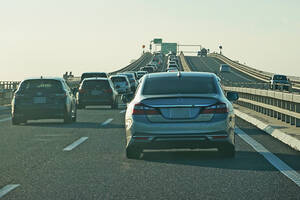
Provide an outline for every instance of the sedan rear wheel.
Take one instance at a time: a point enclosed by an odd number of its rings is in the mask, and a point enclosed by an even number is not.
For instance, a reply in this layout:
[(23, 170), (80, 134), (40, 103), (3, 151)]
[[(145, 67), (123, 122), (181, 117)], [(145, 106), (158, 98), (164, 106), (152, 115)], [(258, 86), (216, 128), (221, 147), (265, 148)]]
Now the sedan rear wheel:
[(126, 157), (129, 159), (139, 159), (140, 156), (142, 152), (142, 150), (137, 148), (127, 147), (126, 150)]
[(72, 121), (72, 113), (70, 112), (65, 111), (64, 119), (64, 123), (71, 123)]

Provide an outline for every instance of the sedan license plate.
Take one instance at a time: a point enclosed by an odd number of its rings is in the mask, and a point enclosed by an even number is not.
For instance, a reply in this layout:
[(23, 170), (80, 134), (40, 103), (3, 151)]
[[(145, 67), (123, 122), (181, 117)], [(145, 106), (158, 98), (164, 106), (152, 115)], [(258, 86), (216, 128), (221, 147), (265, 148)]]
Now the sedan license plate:
[(36, 104), (45, 104), (46, 102), (46, 97), (34, 97), (33, 99), (33, 103)]
[(96, 90), (92, 90), (91, 94), (96, 96), (102, 94), (102, 91)]
[(170, 110), (170, 114), (171, 118), (175, 119), (182, 118), (190, 118), (191, 116), (191, 112), (190, 108), (171, 108)]

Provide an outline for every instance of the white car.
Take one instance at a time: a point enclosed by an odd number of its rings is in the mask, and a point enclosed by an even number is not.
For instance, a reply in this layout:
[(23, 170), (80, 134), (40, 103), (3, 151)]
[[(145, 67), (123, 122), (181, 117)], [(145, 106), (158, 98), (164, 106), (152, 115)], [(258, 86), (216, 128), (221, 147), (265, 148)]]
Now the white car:
[(110, 78), (113, 83), (115, 88), (119, 94), (129, 93), (131, 92), (130, 85), (129, 81), (126, 75), (113, 75), (111, 76), (110, 77)]
[(220, 72), (230, 72), (231, 70), (229, 65), (227, 64), (221, 64), (220, 66), (220, 70), (219, 68)]

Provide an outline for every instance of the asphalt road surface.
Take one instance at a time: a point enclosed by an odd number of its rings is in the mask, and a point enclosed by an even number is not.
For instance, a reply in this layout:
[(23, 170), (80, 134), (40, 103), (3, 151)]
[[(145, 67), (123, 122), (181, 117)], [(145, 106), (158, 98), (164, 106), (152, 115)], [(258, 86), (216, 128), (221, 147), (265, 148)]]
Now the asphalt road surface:
[[(300, 199), (300, 152), (295, 151), (241, 119), (236, 119), (236, 158), (223, 158), (216, 149), (202, 150), (145, 151), (140, 159), (130, 160), (125, 157), (124, 106), (117, 110), (112, 110), (108, 107), (101, 106), (99, 107), (88, 107), (83, 110), (78, 110), (78, 122), (71, 124), (63, 124), (62, 120), (43, 120), (29, 121), (27, 125), (11, 126), (9, 111), (0, 111), (0, 199), (24, 199), (33, 200), (48, 199), (52, 200), (87, 199), (238, 199)], [(192, 58), (187, 61), (193, 64), (193, 71), (206, 71), (218, 69), (218, 64), (210, 58)], [(251, 77), (239, 75), (230, 75), (233, 80), (251, 81)], [(161, 71), (166, 71), (164, 66)]]
[[(105, 107), (88, 107), (84, 110), (79, 110), (77, 123), (63, 125), (62, 120), (45, 120), (29, 121), (27, 125), (12, 126), (8, 111), (1, 111), (0, 118), (0, 199), (134, 199), (300, 199), (300, 186), (277, 169), (264, 157), (238, 136), (236, 138), (237, 157), (231, 159), (223, 158), (215, 149), (203, 150), (149, 151), (144, 153), (139, 160), (130, 160), (125, 158), (124, 109), (114, 110)], [(237, 119), (237, 126), (253, 139), (262, 145), (290, 167), (299, 177), (300, 169), (300, 153), (293, 150), (242, 120)]]

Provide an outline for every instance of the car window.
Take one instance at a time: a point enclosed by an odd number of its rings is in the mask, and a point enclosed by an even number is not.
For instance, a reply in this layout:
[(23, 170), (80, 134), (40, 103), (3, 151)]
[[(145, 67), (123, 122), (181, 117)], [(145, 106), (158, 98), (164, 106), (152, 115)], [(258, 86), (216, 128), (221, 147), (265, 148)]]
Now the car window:
[(84, 81), (82, 87), (82, 88), (87, 89), (105, 89), (110, 88), (110, 85), (108, 81), (106, 80), (87, 80), (89, 81)]
[(111, 77), (111, 80), (114, 82), (126, 82), (126, 81), (125, 77)]
[(63, 91), (63, 88), (61, 82), (57, 80), (48, 80), (39, 79), (35, 80), (29, 80), (22, 82), (21, 87), (20, 85), (19, 91), (22, 93), (29, 92), (44, 91), (50, 93), (58, 93)]
[(107, 77), (106, 73), (84, 73), (83, 75), (82, 73), (81, 80), (81, 81), (85, 79), (86, 78), (98, 77), (107, 78)]
[(146, 95), (150, 95), (171, 94), (198, 94), (217, 93), (216, 86), (214, 79), (211, 77), (186, 77), (182, 78), (174, 77), (153, 77), (155, 78), (150, 78), (146, 79), (142, 94)]
[(286, 76), (279, 75), (275, 75), (273, 79), (276, 80), (287, 80)]

